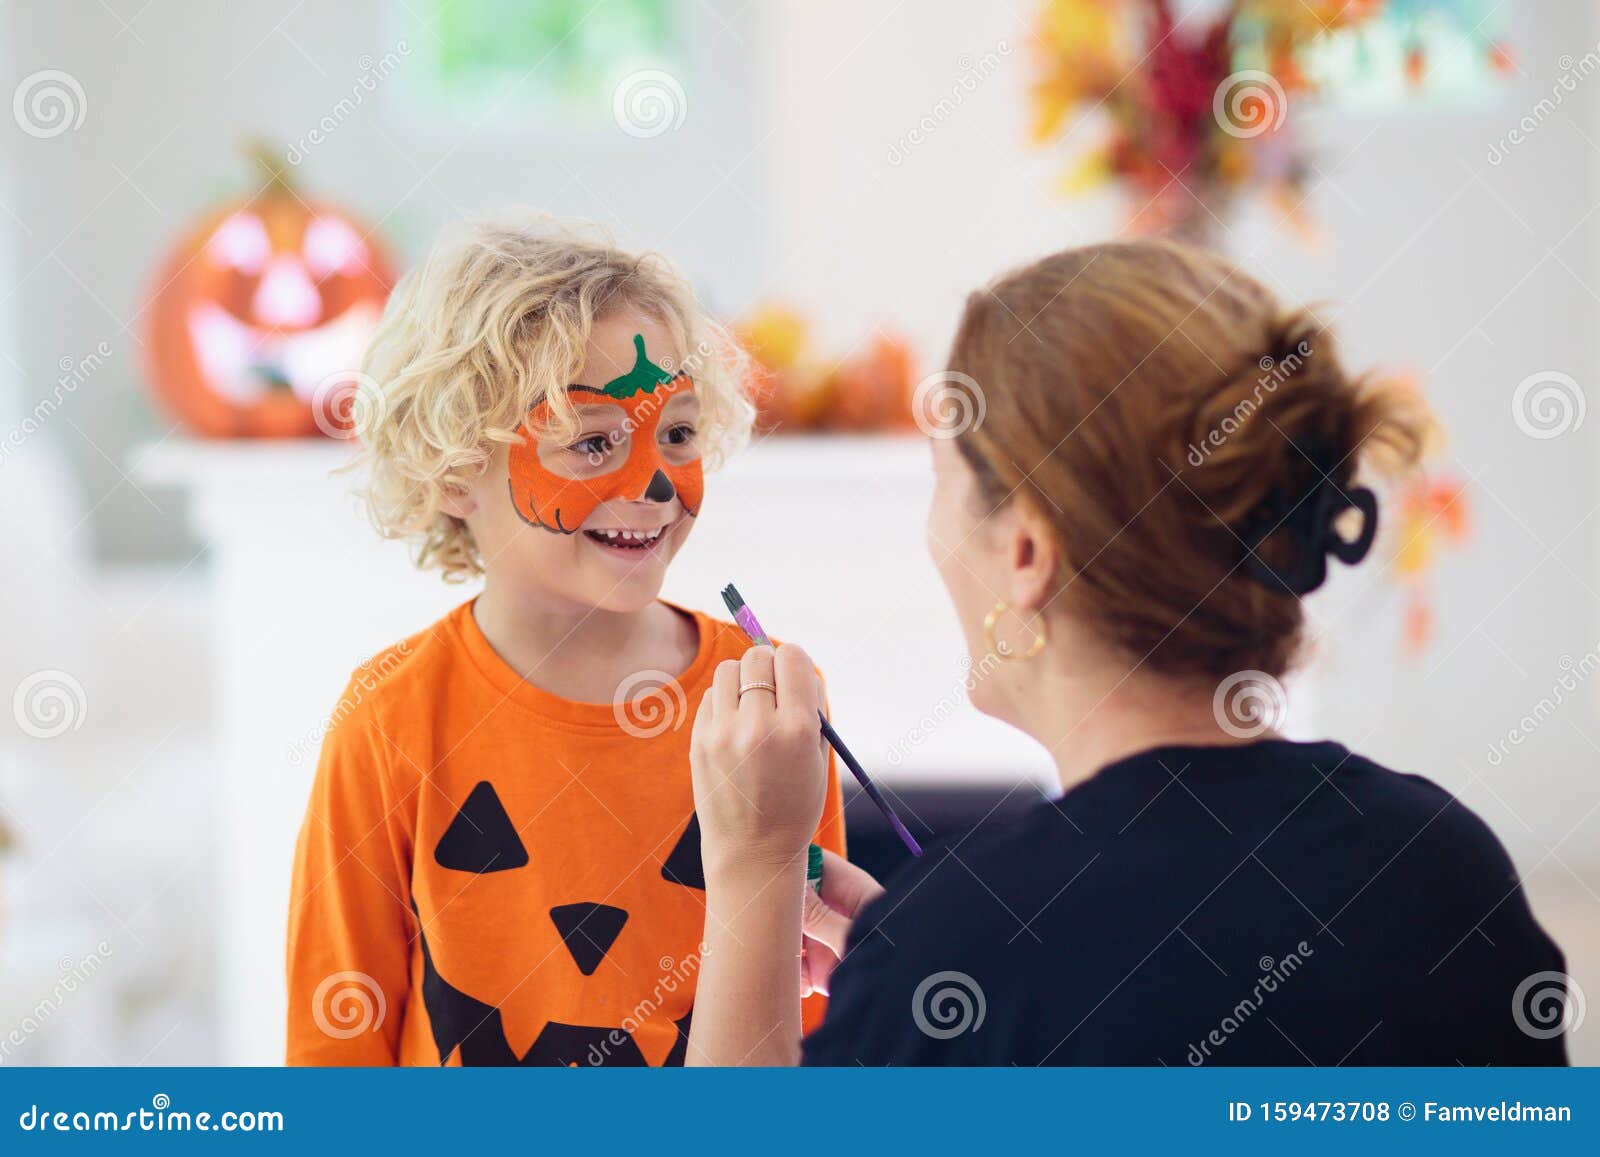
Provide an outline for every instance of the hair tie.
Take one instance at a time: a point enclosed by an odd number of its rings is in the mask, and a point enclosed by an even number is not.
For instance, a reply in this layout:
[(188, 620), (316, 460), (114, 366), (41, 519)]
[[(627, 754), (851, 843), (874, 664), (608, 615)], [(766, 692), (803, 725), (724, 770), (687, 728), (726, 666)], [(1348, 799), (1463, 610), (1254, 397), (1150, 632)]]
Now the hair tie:
[[(1307, 453), (1319, 473), (1316, 487), (1300, 501), (1292, 504), (1282, 492), (1266, 504), (1256, 521), (1259, 528), (1247, 535), (1246, 573), (1260, 583), (1301, 597), (1319, 588), (1326, 580), (1328, 554), (1349, 566), (1363, 561), (1374, 543), (1378, 522), (1378, 499), (1368, 486), (1339, 487), (1325, 467), (1325, 455)], [(1288, 535), (1293, 547), (1289, 565), (1281, 568), (1270, 565), (1258, 552), (1265, 539), (1281, 530)], [(1353, 540), (1341, 538), (1335, 525), (1339, 516), (1351, 508), (1362, 513), (1362, 532)]]

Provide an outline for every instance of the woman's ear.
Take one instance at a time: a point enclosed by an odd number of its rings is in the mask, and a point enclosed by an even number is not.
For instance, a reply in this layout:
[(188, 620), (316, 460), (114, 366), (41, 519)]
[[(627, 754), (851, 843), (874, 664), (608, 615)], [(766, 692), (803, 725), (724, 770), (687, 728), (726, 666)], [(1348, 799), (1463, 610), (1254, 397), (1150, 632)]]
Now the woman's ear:
[(1061, 561), (1056, 539), (1049, 523), (1030, 498), (1020, 494), (1011, 502), (1013, 515), (1007, 534), (1008, 601), (1015, 610), (1025, 613), (1041, 610), (1055, 593), (1057, 569)]

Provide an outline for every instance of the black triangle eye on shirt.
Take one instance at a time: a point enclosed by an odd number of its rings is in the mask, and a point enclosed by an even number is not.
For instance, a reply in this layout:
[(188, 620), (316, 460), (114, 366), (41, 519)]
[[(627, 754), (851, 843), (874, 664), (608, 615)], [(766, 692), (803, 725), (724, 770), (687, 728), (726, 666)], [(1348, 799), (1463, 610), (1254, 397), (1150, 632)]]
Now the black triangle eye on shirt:
[(448, 869), (484, 874), (523, 867), (529, 863), (529, 855), (496, 792), (488, 781), (481, 781), (473, 789), (437, 844), (434, 854), (437, 864)]
[(669, 882), (704, 891), (706, 885), (702, 860), (702, 848), (701, 831), (697, 813), (693, 813), (662, 867), (661, 876)]

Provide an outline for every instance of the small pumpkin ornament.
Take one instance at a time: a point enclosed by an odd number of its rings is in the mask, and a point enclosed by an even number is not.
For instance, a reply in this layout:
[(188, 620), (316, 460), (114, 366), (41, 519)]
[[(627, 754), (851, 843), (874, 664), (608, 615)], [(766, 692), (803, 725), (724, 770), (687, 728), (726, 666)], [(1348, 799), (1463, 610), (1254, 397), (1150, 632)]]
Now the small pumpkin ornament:
[(901, 339), (880, 332), (874, 335), (865, 349), (853, 354), (838, 366), (828, 379), (829, 399), (826, 424), (832, 428), (860, 432), (887, 431), (913, 427), (911, 401), (915, 385), (915, 357), (909, 345)]
[(159, 272), (151, 291), (145, 347), (149, 382), (167, 410), (196, 433), (217, 438), (341, 436), (348, 427), (349, 407), (330, 394), (329, 382), (350, 387), (394, 281), (391, 260), (354, 218), (329, 203), (304, 199), (290, 184), (280, 159), (259, 145), (252, 150), (262, 176), (254, 194), (211, 212), (176, 244)]
[(797, 385), (801, 375), (801, 362), (810, 342), (808, 326), (803, 316), (793, 309), (777, 305), (761, 307), (734, 327), (735, 336), (751, 357), (753, 364), (746, 390), (756, 406), (756, 428), (764, 433), (779, 430), (796, 431), (803, 426), (797, 395)]

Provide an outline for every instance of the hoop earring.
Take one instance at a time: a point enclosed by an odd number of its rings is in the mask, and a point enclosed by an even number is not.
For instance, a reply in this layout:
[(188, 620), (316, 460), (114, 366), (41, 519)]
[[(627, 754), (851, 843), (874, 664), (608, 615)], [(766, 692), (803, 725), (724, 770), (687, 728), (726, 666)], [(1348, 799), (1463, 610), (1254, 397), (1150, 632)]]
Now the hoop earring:
[(1047, 643), (1047, 633), (1042, 617), (1037, 618), (1034, 637), (1027, 650), (1013, 655), (1009, 647), (997, 642), (995, 636), (995, 628), (1000, 616), (1011, 608), (1002, 599), (986, 614), (983, 625), (985, 642), (990, 652), (999, 655), (1003, 660), (1018, 659), (1029, 659), (1039, 654)]

